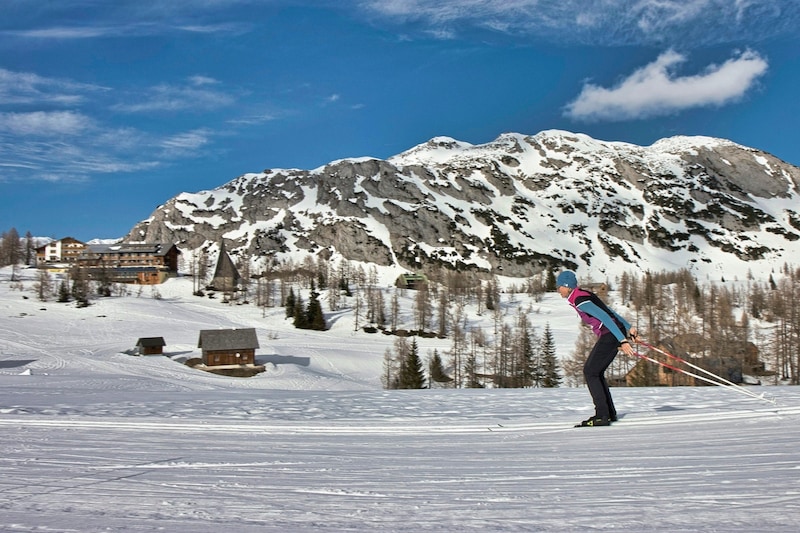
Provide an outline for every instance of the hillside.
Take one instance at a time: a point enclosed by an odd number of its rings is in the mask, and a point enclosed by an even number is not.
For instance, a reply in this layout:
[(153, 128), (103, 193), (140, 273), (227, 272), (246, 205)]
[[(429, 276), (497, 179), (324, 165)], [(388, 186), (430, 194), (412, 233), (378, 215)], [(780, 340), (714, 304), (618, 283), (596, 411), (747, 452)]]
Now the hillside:
[(725, 140), (702, 137), (672, 137), (646, 147), (596, 140), (584, 135), (560, 131), (545, 131), (532, 136), (508, 133), (484, 145), (473, 145), (441, 136), (385, 160), (369, 158), (341, 159), (314, 170), (272, 169), (243, 175), (213, 190), (182, 193), (167, 201), (129, 232), (125, 241), (176, 242), (189, 258), (204, 249), (213, 253), (224, 239), (227, 249), (257, 266), (267, 258), (279, 261), (310, 255), (324, 259), (357, 261), (400, 271), (429, 269), (436, 266), (522, 278), (549, 268), (570, 267), (586, 278), (612, 277), (628, 270), (655, 271), (688, 268), (701, 277), (745, 276), (748, 271), (767, 271), (800, 255), (800, 170), (766, 153)]

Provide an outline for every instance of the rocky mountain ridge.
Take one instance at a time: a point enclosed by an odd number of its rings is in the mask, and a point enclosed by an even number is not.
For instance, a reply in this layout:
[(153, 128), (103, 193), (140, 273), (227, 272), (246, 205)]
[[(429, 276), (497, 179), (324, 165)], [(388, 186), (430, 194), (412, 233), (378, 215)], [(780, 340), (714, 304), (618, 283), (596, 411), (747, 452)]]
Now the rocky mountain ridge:
[(149, 218), (135, 225), (124, 241), (175, 242), (186, 255), (204, 248), (214, 251), (224, 239), (228, 252), (248, 256), (256, 264), (261, 257), (298, 258), (309, 253), (330, 260), (343, 259), (414, 271), (435, 265), (523, 278), (547, 268), (569, 267), (589, 275), (609, 275), (631, 269), (656, 270), (688, 267), (703, 272), (781, 264), (800, 258), (800, 169), (769, 154), (722, 139), (703, 137), (671, 137), (645, 147), (626, 143), (600, 141), (582, 134), (553, 130), (531, 135), (505, 133), (490, 143), (475, 145), (440, 136), (385, 160), (370, 158), (339, 159), (315, 170), (275, 169), (245, 174), (213, 190), (179, 194), (156, 209)]

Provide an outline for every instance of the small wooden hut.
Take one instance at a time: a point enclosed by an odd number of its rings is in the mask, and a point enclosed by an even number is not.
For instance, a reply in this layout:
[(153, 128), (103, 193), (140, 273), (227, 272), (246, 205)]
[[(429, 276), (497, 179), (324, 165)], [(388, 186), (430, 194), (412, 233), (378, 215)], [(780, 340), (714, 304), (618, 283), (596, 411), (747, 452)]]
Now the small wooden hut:
[(163, 355), (163, 347), (166, 345), (163, 337), (147, 337), (145, 338), (139, 338), (136, 345), (137, 351), (139, 355)]
[(202, 349), (202, 362), (207, 366), (238, 365), (255, 365), (255, 351), (259, 346), (255, 328), (243, 328), (241, 329), (213, 330), (201, 330), (197, 347)]

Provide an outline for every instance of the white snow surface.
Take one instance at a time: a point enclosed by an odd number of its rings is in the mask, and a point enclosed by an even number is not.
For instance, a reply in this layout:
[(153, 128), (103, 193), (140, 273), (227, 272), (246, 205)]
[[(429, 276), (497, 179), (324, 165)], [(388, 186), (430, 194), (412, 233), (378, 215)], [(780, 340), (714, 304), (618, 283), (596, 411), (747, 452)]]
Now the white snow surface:
[[(328, 332), (296, 331), (278, 309), (270, 310), (191, 296), (191, 280), (178, 278), (158, 287), (159, 299), (147, 287), (139, 294), (94, 300), (89, 308), (37, 300), (29, 278), (20, 290), (3, 268), (0, 281), (0, 532), (172, 532), (439, 531), (797, 531), (800, 526), (800, 387), (747, 387), (765, 401), (722, 387), (612, 389), (622, 419), (611, 427), (572, 428), (592, 411), (586, 388), (389, 391), (379, 385), (384, 351), (394, 342), (389, 335), (355, 333), (351, 313), (328, 313)], [(256, 327), (260, 344), (256, 359), (269, 369), (255, 378), (231, 378), (208, 374), (180, 363), (200, 353), (196, 346), (200, 329)], [(571, 354), (578, 327), (573, 311), (554, 293), (535, 303), (515, 294), (514, 304), (532, 306), (531, 323), (540, 328), (548, 321), (556, 337), (559, 357)], [(139, 337), (164, 336), (165, 356), (127, 356)], [(419, 339), (421, 355), (448, 349), (448, 340)]]

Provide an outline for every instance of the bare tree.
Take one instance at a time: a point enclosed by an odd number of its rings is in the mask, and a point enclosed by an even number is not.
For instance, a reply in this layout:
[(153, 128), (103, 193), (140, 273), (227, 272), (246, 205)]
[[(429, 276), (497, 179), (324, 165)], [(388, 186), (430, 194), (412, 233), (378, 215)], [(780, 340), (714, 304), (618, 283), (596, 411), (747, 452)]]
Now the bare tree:
[(34, 286), (39, 300), (43, 302), (47, 301), (52, 294), (53, 290), (53, 286), (52, 279), (46, 269), (39, 269), (37, 273), (37, 280)]

